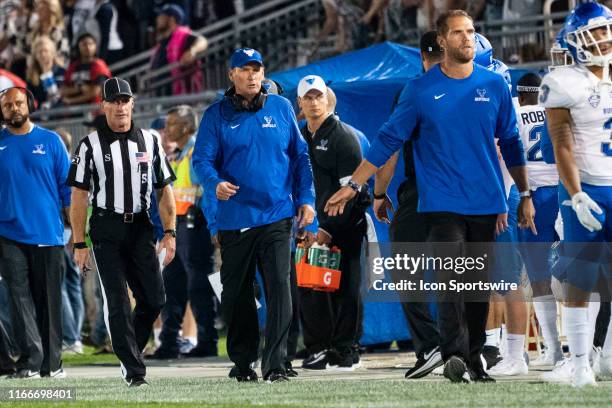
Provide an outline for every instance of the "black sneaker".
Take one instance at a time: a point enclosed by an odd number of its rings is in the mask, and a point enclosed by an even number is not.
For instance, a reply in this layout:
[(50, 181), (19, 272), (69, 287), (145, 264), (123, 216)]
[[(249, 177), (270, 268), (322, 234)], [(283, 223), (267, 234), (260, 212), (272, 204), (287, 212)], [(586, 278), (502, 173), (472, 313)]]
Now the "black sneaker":
[(180, 353), (177, 351), (178, 352), (173, 352), (166, 349), (160, 348), (159, 348), (152, 354), (144, 357), (145, 359), (150, 360), (166, 360), (177, 359), (180, 357)]
[(304, 359), (302, 363), (302, 368), (310, 370), (325, 370), (328, 362), (327, 352), (328, 351), (324, 350), (317, 353), (311, 355)]
[[(258, 381), (258, 377), (256, 372), (251, 368), (250, 367), (245, 370), (235, 367), (236, 370), (234, 378), (239, 382), (256, 382)], [(232, 374), (230, 370), (230, 375)]]
[(351, 350), (352, 358), (352, 366), (354, 369), (361, 368), (362, 365), (360, 359), (360, 355), (359, 350), (358, 348), (354, 348)]
[(285, 372), (282, 370), (274, 370), (268, 374), (264, 379), (267, 383), (284, 382), (285, 382), (289, 381), (289, 379)]
[(413, 379), (425, 377), (430, 373), (436, 368), (444, 364), (438, 347), (436, 347), (428, 352), (424, 353), (422, 357), (417, 359), (415, 366), (409, 369), (405, 374), (405, 378), (409, 379)]
[(134, 387), (149, 386), (148, 382), (143, 378), (132, 378), (128, 383), (128, 387)]
[(186, 358), (201, 358), (214, 357), (218, 356), (218, 352), (216, 348), (200, 348), (196, 346), (188, 352), (186, 353), (181, 353), (181, 357)]
[(331, 350), (327, 352), (328, 362), (326, 368), (328, 369), (342, 371), (352, 371), (356, 368), (353, 367), (353, 355), (350, 349), (344, 351)]
[(484, 345), (482, 352), (482, 355), (486, 363), (485, 370), (489, 370), (503, 359), (502, 355), (501, 355), (498, 347), (492, 346), (488, 346)]
[(460, 358), (456, 356), (451, 356), (445, 363), (444, 367), (444, 371), (443, 375), (447, 378), (452, 382), (461, 383), (470, 383), (471, 379), (466, 366), (465, 362)]
[(15, 372), (7, 377), (9, 379), (40, 379), (41, 377), (40, 372), (38, 371), (32, 371), (28, 369), (20, 369)]
[(3, 378), (8, 377), (14, 374), (15, 373), (15, 369), (9, 368), (11, 369), (0, 369), (0, 378)]
[(292, 363), (290, 362), (286, 362), (285, 365), (285, 370), (287, 377), (294, 378), (294, 377), (298, 377), (298, 373), (292, 367)]
[(490, 377), (488, 373), (481, 367), (477, 367), (479, 368), (469, 370), (469, 373), (471, 380), (475, 382), (494, 383), (496, 382), (494, 378)]

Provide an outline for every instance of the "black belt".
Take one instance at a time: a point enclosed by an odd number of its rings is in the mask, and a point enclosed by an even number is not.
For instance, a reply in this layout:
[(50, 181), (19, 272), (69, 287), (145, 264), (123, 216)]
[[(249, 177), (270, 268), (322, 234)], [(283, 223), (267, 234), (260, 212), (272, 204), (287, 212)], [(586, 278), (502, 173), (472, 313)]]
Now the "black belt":
[(125, 223), (133, 223), (136, 221), (141, 221), (149, 219), (148, 211), (142, 211), (138, 213), (117, 213), (113, 211), (109, 210), (97, 208), (93, 210), (92, 214), (97, 216), (101, 216), (113, 218), (121, 220)]

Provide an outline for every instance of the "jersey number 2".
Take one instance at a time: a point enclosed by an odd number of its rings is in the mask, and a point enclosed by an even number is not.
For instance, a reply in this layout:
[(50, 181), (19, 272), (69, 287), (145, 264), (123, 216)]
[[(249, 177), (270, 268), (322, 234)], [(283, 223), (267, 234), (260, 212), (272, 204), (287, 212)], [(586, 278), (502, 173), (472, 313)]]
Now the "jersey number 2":
[(541, 152), (540, 145), (539, 141), (544, 130), (544, 125), (539, 125), (532, 128), (529, 133), (529, 141), (537, 141), (527, 152), (527, 161), (544, 161)]

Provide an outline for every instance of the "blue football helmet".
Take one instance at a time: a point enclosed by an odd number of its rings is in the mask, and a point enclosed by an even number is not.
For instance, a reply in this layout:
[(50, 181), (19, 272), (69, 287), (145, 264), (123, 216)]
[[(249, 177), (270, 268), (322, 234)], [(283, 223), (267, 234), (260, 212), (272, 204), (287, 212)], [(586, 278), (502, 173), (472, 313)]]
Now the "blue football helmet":
[[(568, 20), (566, 24), (566, 30), (565, 39), (568, 48), (575, 62), (584, 65), (595, 65), (606, 67), (612, 62), (612, 50), (602, 56), (601, 45), (612, 42), (612, 11), (608, 8), (598, 3), (592, 2), (588, 2), (577, 6)], [(595, 38), (593, 34), (595, 30), (604, 30), (601, 38)]]
[(549, 67), (549, 71), (551, 71), (558, 67), (566, 66), (570, 66), (574, 64), (573, 58), (568, 48), (565, 40), (566, 30), (566, 26), (563, 26), (555, 38), (555, 41), (550, 50), (551, 65)]
[(487, 38), (479, 33), (475, 33), (475, 53), (474, 62), (488, 69), (491, 69), (493, 62), (493, 49), (491, 44)]
[(512, 80), (511, 78), (510, 71), (506, 64), (501, 61), (497, 59), (493, 59), (491, 64), (488, 68), (488, 70), (495, 72), (503, 76), (508, 85), (509, 89), (512, 90)]

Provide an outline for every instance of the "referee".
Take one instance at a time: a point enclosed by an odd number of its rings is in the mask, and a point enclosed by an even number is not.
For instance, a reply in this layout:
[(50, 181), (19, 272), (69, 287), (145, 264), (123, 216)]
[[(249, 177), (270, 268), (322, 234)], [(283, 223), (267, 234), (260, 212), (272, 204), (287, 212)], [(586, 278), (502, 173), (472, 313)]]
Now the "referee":
[[(119, 78), (111, 78), (104, 82), (102, 108), (107, 121), (81, 141), (73, 157), (67, 183), (73, 187), (70, 213), (74, 237), (75, 261), (83, 271), (87, 268), (89, 253), (85, 243), (85, 225), (89, 196), (93, 211), (90, 221), (90, 235), (93, 246), (92, 254), (98, 270), (104, 302), (104, 315), (114, 351), (121, 362), (121, 374), (129, 386), (146, 385), (145, 376), (146, 371), (141, 354), (149, 338), (152, 326), (165, 301), (165, 297), (158, 259), (155, 253), (154, 229), (148, 214), (152, 189), (156, 188), (160, 215), (164, 228), (164, 235), (159, 247), (159, 252), (166, 251), (164, 266), (173, 259), (175, 251), (175, 202), (170, 184), (175, 178), (166, 158), (159, 139), (146, 130), (135, 128), (131, 118), (134, 102), (129, 83)], [(126, 282), (133, 293), (137, 305), (132, 313)]]

